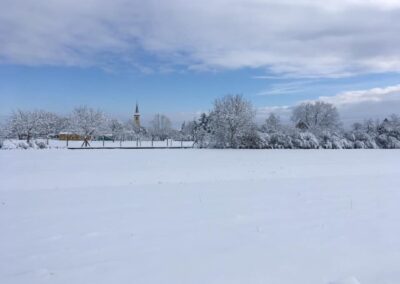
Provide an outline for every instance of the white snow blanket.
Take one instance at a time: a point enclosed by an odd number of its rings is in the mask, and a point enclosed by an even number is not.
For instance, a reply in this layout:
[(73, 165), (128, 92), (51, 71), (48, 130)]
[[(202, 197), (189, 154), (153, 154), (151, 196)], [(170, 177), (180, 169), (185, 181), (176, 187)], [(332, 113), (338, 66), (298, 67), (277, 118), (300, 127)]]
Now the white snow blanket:
[(0, 284), (50, 283), (59, 284), (116, 283), (226, 284), (242, 283), (291, 284), (327, 284), (331, 283), (400, 284), (400, 150), (235, 150), (167, 149), (163, 150), (42, 150), (0, 151)]

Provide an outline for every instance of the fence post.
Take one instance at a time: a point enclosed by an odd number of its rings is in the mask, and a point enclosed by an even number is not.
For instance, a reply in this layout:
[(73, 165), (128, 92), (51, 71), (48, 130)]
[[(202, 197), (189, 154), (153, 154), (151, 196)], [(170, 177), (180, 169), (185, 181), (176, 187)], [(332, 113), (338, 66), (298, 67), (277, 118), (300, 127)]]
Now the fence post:
[(105, 145), (105, 138), (103, 134), (103, 149)]
[(67, 135), (66, 143), (67, 149), (69, 146), (69, 139)]
[(181, 140), (181, 148), (183, 148), (183, 140)]

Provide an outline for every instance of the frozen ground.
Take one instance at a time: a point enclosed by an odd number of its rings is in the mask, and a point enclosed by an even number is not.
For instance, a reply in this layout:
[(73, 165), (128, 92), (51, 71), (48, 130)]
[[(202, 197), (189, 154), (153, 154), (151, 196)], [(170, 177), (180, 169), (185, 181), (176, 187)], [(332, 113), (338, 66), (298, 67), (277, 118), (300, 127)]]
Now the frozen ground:
[(205, 283), (326, 284), (330, 283), (363, 284), (400, 284), (400, 150), (380, 150), (308, 151), (206, 150), (87, 150), (79, 151), (57, 150), (0, 151), (0, 284), (68, 283), (89, 283), (169, 283), (174, 284)]

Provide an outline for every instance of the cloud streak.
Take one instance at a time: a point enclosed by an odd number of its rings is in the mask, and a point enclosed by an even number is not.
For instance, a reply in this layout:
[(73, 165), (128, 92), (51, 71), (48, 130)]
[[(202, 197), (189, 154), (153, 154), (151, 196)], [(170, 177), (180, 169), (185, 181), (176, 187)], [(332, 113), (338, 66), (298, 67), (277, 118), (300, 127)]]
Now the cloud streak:
[(273, 84), (267, 89), (260, 92), (255, 95), (260, 96), (274, 96), (288, 94), (293, 94), (305, 91), (306, 90), (310, 87), (310, 85), (316, 82), (315, 80), (302, 80), (300, 81), (296, 81), (283, 83)]

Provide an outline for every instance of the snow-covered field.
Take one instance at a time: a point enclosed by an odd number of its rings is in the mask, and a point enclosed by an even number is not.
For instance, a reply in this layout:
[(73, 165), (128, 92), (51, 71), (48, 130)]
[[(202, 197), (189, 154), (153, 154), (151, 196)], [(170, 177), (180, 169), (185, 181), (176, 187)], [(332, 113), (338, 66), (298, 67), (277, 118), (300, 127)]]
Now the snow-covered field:
[(63, 283), (67, 284), (88, 283), (169, 283), (173, 284), (206, 283), (326, 284), (331, 283), (400, 284), (400, 150), (386, 150), (304, 151), (298, 150), (199, 150), (195, 149), (167, 150), (104, 150), (74, 151), (62, 150), (0, 151), (0, 284)]

